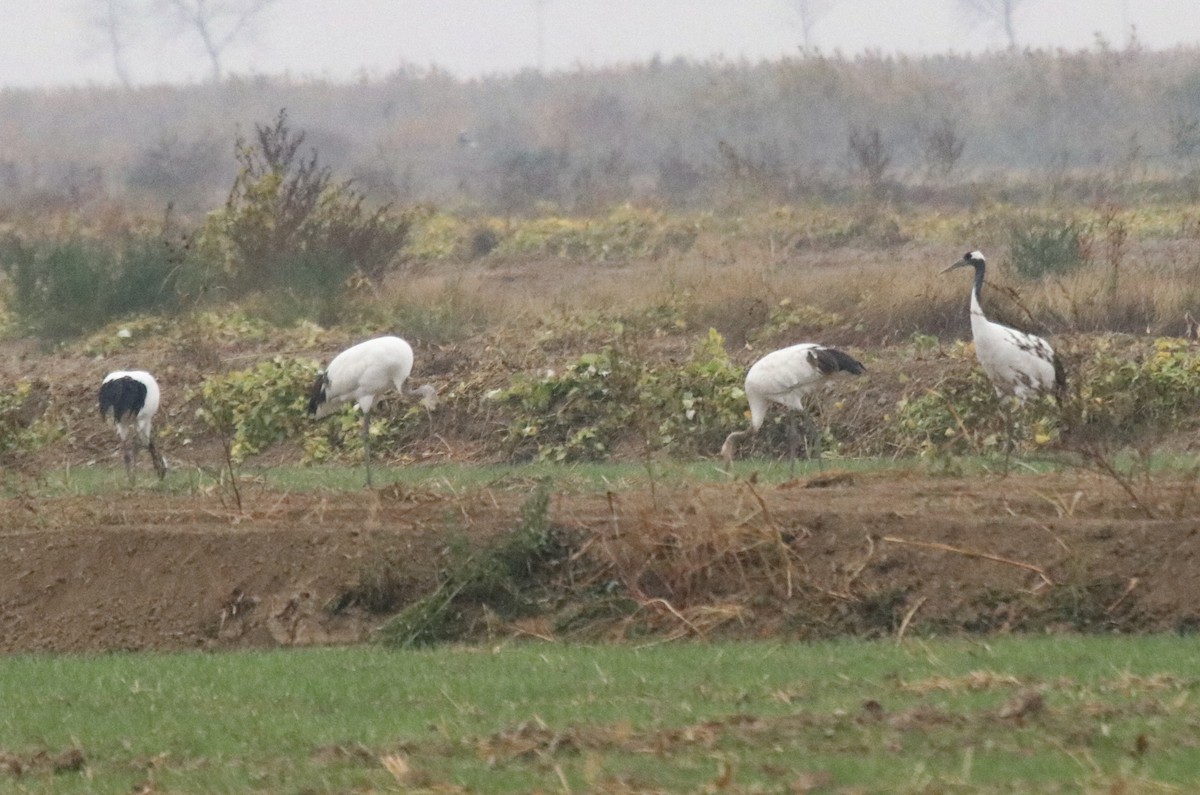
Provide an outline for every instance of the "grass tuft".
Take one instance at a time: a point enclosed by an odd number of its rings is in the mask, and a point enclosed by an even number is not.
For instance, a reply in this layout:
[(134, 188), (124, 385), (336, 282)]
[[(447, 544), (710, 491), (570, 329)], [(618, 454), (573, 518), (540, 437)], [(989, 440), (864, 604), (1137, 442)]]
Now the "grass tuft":
[(468, 638), (478, 632), (483, 622), (480, 613), (507, 621), (538, 613), (545, 595), (544, 580), (571, 551), (564, 530), (550, 524), (548, 519), (550, 482), (543, 479), (520, 509), (520, 521), (511, 534), (489, 547), (472, 552), (458, 551), (454, 561), (443, 571), (436, 589), (403, 609), (379, 630), (379, 641), (388, 647), (409, 648), (444, 641)]

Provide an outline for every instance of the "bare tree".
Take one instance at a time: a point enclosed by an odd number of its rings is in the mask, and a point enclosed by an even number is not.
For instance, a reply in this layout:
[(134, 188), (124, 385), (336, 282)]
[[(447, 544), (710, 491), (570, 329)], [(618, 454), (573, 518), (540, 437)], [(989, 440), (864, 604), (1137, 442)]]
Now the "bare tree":
[(965, 140), (959, 133), (955, 120), (949, 117), (942, 117), (938, 123), (931, 127), (920, 131), (921, 143), (929, 174), (947, 178), (959, 162), (965, 148)]
[(792, 4), (799, 18), (803, 37), (803, 46), (805, 50), (811, 50), (813, 45), (813, 31), (819, 22), (835, 4), (836, 0), (792, 0)]
[(133, 29), (139, 17), (134, 0), (103, 0), (99, 2), (92, 1), (84, 4), (87, 15), (87, 27), (96, 34), (97, 44), (108, 52), (118, 79), (124, 88), (128, 89), (132, 88), (132, 80), (124, 59), (125, 51), (134, 35)]
[(885, 142), (879, 126), (867, 125), (863, 127), (854, 126), (850, 129), (848, 137), (848, 150), (851, 168), (865, 178), (873, 196), (878, 197), (883, 196), (886, 172), (892, 160), (891, 150)]
[(1003, 30), (1007, 38), (1010, 47), (1016, 47), (1017, 43), (1013, 17), (1015, 10), (1025, 0), (958, 0), (960, 8), (970, 17), (974, 20), (997, 26)]
[(223, 58), (226, 51), (231, 45), (245, 37), (252, 30), (252, 23), (278, 0), (155, 0), (156, 7), (162, 15), (163, 20), (181, 32), (192, 32), (199, 38), (210, 62), (212, 78), (218, 83), (223, 75)]

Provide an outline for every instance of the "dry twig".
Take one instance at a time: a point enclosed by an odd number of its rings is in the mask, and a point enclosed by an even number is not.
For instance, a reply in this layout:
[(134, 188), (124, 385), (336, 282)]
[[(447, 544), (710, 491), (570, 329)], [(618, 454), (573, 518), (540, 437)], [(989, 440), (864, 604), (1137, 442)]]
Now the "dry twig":
[(902, 642), (904, 635), (912, 619), (921, 606), (927, 601), (927, 597), (921, 596), (906, 613), (897, 632), (896, 643), (898, 645)]
[(1110, 604), (1105, 610), (1105, 615), (1111, 615), (1112, 613), (1139, 584), (1139, 577), (1131, 577), (1126, 587), (1117, 599)]
[(988, 553), (964, 549), (937, 542), (915, 541), (892, 536), (884, 536), (880, 540), (892, 543), (930, 549), (962, 555), (968, 557), (988, 560), (1012, 566), (1036, 573), (1044, 580), (1047, 585), (1054, 585), (1052, 579), (1048, 576), (1043, 568), (1036, 565)]

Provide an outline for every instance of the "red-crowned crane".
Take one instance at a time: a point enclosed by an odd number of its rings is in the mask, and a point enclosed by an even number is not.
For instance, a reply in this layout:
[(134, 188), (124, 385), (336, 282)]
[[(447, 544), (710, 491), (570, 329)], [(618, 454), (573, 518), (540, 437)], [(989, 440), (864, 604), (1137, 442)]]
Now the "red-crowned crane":
[(986, 261), (980, 250), (967, 252), (962, 259), (945, 269), (943, 273), (964, 267), (974, 267), (975, 275), (970, 304), (970, 320), (977, 359), (1005, 404), (1006, 436), (1006, 461), (1012, 446), (1011, 401), (1019, 405), (1034, 397), (1051, 393), (1060, 407), (1066, 391), (1066, 377), (1062, 362), (1048, 342), (1040, 337), (988, 320), (981, 309), (980, 295), (985, 279)]
[(413, 351), (408, 342), (396, 336), (384, 336), (359, 343), (338, 354), (318, 376), (312, 387), (308, 407), (309, 413), (321, 418), (332, 412), (342, 403), (356, 402), (362, 414), (362, 435), (367, 488), (372, 485), (369, 444), (370, 414), (373, 406), (382, 393), (393, 387), (401, 394), (419, 397), (424, 405), (431, 410), (436, 406), (436, 390), (429, 384), (410, 390), (405, 389), (405, 383), (409, 376), (413, 365)]
[(152, 421), (160, 405), (160, 389), (154, 377), (146, 371), (132, 371), (114, 371), (104, 377), (99, 392), (99, 407), (102, 418), (111, 416), (119, 435), (125, 465), (131, 484), (134, 479), (133, 467), (139, 442), (146, 445), (159, 480), (166, 476), (166, 464), (155, 445), (152, 427)]
[(802, 402), (805, 396), (839, 372), (857, 375), (865, 372), (865, 367), (858, 361), (842, 351), (814, 343), (802, 343), (766, 354), (752, 365), (747, 373), (744, 387), (751, 414), (751, 423), (748, 429), (729, 433), (720, 450), (727, 468), (731, 465), (737, 442), (744, 437), (757, 433), (763, 424), (769, 403), (773, 402), (795, 410), (804, 418), (807, 429), (812, 429), (812, 421)]

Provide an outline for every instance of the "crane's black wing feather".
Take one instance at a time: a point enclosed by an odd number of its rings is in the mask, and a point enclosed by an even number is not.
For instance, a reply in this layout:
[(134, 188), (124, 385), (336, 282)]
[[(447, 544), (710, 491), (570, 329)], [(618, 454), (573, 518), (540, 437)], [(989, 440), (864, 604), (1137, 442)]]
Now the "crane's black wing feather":
[(830, 375), (839, 371), (843, 371), (855, 375), (865, 372), (865, 366), (849, 355), (837, 349), (824, 347), (819, 347), (811, 350), (808, 355), (809, 361), (820, 372), (824, 375)]

